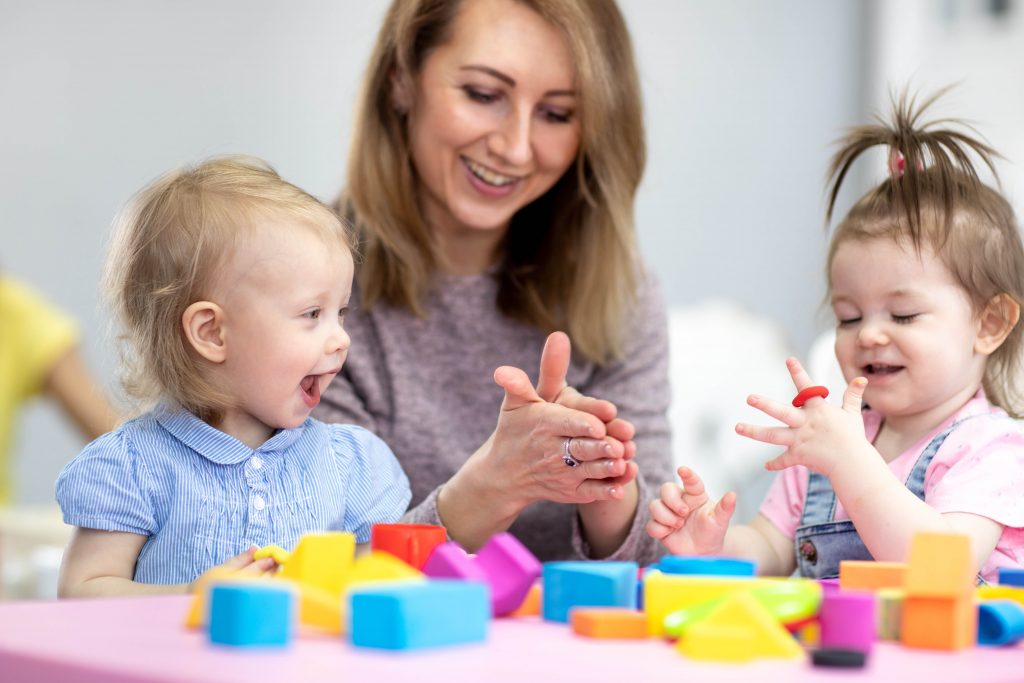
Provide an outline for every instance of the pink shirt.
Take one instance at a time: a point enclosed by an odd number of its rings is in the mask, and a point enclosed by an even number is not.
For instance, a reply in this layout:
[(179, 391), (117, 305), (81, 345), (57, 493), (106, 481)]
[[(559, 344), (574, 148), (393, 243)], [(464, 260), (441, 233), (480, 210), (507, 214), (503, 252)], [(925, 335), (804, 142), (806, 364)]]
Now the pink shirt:
[[(942, 513), (956, 512), (969, 513), (989, 518), (1005, 527), (992, 554), (982, 569), (982, 577), (992, 582), (996, 581), (999, 567), (1024, 567), (1024, 427), (1010, 419), (972, 419), (957, 427), (939, 447), (925, 474), (925, 502)], [(793, 538), (799, 524), (807, 489), (809, 471), (803, 466), (795, 466), (778, 473), (759, 511), (786, 536)], [(901, 482), (905, 482), (919, 455), (931, 440), (954, 422), (968, 416), (986, 413), (1005, 417), (1004, 411), (990, 404), (980, 391), (956, 413), (888, 464), (889, 468)], [(863, 414), (867, 439), (873, 442), (882, 424), (882, 415), (869, 410)], [(850, 519), (838, 499), (833, 517), (837, 521)]]

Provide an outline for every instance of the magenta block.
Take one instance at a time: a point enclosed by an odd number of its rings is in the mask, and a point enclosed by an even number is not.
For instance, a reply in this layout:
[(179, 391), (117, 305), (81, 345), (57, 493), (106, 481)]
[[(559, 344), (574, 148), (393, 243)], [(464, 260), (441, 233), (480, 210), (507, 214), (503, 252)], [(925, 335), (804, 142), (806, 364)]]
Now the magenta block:
[(483, 571), (471, 557), (455, 541), (449, 541), (436, 547), (423, 567), (424, 574), (433, 578), (446, 578), (476, 581), (487, 583), (487, 579)]
[(866, 653), (870, 652), (876, 639), (876, 597), (873, 593), (849, 591), (824, 592), (819, 616), (820, 622), (820, 643), (822, 648), (839, 648), (860, 650)]
[(541, 574), (541, 564), (527, 548), (510, 533), (504, 532), (492, 537), (476, 556), (476, 564), (482, 570), (491, 589), (493, 616), (500, 616), (510, 613), (521, 605), (532, 585)]

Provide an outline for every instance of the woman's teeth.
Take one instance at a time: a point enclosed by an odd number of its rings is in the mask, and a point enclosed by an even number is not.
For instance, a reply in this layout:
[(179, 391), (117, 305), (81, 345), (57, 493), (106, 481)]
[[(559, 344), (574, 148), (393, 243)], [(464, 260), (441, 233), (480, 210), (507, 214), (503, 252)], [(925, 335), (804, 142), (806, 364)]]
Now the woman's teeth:
[(502, 187), (516, 182), (519, 178), (512, 176), (508, 176), (496, 173), (464, 157), (465, 164), (475, 176), (486, 183), (498, 187)]

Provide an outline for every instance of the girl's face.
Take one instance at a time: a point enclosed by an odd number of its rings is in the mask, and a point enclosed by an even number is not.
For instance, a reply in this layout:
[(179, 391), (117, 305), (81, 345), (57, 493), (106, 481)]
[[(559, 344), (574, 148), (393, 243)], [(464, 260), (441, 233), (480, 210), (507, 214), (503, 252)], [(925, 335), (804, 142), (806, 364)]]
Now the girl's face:
[(888, 238), (846, 241), (837, 248), (831, 267), (832, 306), (837, 320), (835, 353), (847, 382), (860, 375), (868, 378), (864, 401), (886, 417), (887, 424), (898, 425), (900, 420), (935, 426), (962, 406), (980, 387), (987, 356), (976, 351), (981, 325), (965, 292), (930, 248), (924, 247), (920, 254)]
[(253, 235), (233, 254), (213, 292), (223, 313), (224, 358), (217, 371), (217, 382), (237, 402), (217, 427), (254, 448), (268, 439), (276, 429), (295, 428), (304, 422), (344, 363), (351, 340), (343, 327), (351, 290), (353, 262), (350, 252), (339, 244), (329, 244), (313, 229), (289, 218), (268, 216), (253, 231)]
[(395, 102), (408, 108), (408, 128), (412, 158), (420, 183), (420, 205), (431, 228), (456, 237), (487, 231), (505, 231), (514, 213), (549, 190), (575, 161), (580, 139), (572, 57), (562, 32), (532, 10), (513, 0), (472, 0), (463, 3), (453, 23), (450, 41), (431, 51), (414, 83), (415, 93), (410, 98), (396, 85)]

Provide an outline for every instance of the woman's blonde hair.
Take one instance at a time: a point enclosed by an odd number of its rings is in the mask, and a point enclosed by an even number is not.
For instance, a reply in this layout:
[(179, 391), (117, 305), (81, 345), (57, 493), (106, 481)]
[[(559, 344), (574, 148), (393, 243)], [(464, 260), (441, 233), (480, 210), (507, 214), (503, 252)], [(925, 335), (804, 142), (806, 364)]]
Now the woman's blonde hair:
[[(601, 364), (622, 355), (627, 317), (634, 301), (639, 272), (632, 203), (646, 163), (640, 89), (628, 30), (614, 0), (518, 0), (562, 31), (574, 57), (581, 139), (575, 164), (547, 193), (515, 214), (504, 242), (504, 255), (498, 269), (498, 306), (505, 315), (545, 330), (566, 329), (580, 354)], [(438, 267), (439, 257), (416, 200), (416, 172), (412, 166), (404, 112), (397, 111), (392, 96), (394, 78), (416, 79), (429, 53), (450, 38), (452, 22), (464, 0), (394, 0), (384, 20), (364, 79), (349, 157), (347, 188), (340, 202), (343, 213), (357, 226), (365, 258), (358, 275), (365, 308), (381, 300), (423, 316), (423, 298)]]
[[(828, 254), (827, 267), (829, 274), (838, 246), (847, 241), (882, 237), (905, 243), (919, 252), (926, 245), (939, 257), (970, 299), (974, 312), (980, 315), (994, 298), (1005, 294), (1019, 306), (1024, 302), (1024, 250), (1013, 210), (1001, 194), (981, 181), (972, 156), (978, 158), (996, 178), (993, 158), (998, 156), (994, 149), (964, 130), (966, 125), (950, 118), (924, 124), (921, 120), (926, 110), (949, 88), (945, 88), (917, 105), (916, 99), (905, 92), (893, 103), (892, 122), (854, 128), (841, 142), (841, 149), (833, 156), (827, 218), (831, 219), (842, 183), (855, 159), (874, 146), (886, 147), (890, 155), (890, 176), (858, 200), (834, 231)], [(982, 382), (989, 400), (1015, 416), (1020, 416), (1021, 324), (1016, 324), (1004, 342), (989, 358)]]
[(161, 401), (185, 408), (213, 425), (234, 402), (207, 378), (201, 359), (192, 351), (182, 328), (182, 315), (190, 304), (208, 298), (214, 277), (235, 250), (251, 233), (253, 225), (262, 218), (281, 218), (309, 226), (324, 238), (325, 243), (351, 248), (351, 237), (335, 213), (309, 194), (287, 182), (262, 160), (245, 157), (228, 157), (209, 160), (195, 166), (169, 172), (136, 194), (116, 220), (104, 270), (104, 292), (119, 327), (124, 365), (122, 383), (127, 393), (147, 407)]

